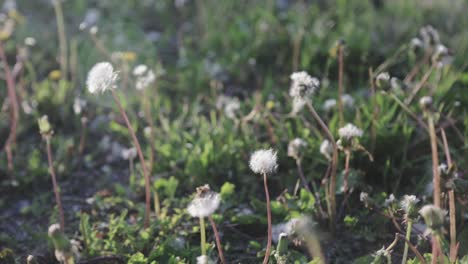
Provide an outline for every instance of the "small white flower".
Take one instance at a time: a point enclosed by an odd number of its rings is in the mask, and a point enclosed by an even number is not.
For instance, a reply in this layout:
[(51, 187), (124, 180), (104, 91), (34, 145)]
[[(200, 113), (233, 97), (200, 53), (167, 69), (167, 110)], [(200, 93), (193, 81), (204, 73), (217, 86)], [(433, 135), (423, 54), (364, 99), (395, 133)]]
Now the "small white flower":
[(316, 78), (310, 76), (307, 72), (303, 71), (299, 72), (295, 72), (291, 74), (290, 78), (292, 81), (291, 87), (289, 92), (291, 97), (296, 98), (306, 98), (311, 95), (312, 95), (318, 90), (320, 83), (320, 81)]
[(133, 74), (136, 78), (136, 89), (138, 90), (142, 90), (151, 85), (156, 79), (156, 75), (155, 75), (153, 70), (149, 69), (146, 65), (141, 64), (137, 66), (133, 69)]
[(307, 147), (307, 142), (300, 138), (296, 138), (288, 143), (288, 156), (297, 159), (301, 156), (302, 149), (306, 147)]
[(338, 130), (338, 133), (341, 139), (342, 138), (349, 140), (353, 138), (360, 137), (358, 138), (362, 137), (363, 133), (363, 131), (357, 127), (350, 123), (347, 124), (347, 125), (343, 127)]
[(347, 94), (343, 94), (341, 97), (342, 103), (345, 108), (353, 108), (354, 106), (355, 101), (353, 97), (351, 95)]
[(107, 90), (116, 88), (116, 83), (118, 79), (118, 73), (114, 71), (113, 66), (108, 62), (101, 62), (94, 65), (90, 71), (89, 71), (86, 84), (90, 93), (103, 92)]
[(217, 208), (219, 207), (221, 199), (219, 194), (213, 191), (211, 191), (209, 185), (205, 185), (197, 188), (197, 194), (195, 198), (190, 202), (187, 208), (188, 213), (193, 217), (206, 217), (212, 215)]
[(360, 201), (364, 203), (365, 203), (367, 202), (369, 197), (368, 193), (364, 192), (361, 192), (360, 195)]
[(336, 99), (327, 99), (324, 103), (322, 107), (323, 110), (327, 112), (331, 111), (332, 109), (336, 107), (337, 103)]
[(240, 108), (240, 102), (238, 98), (237, 97), (233, 97), (222, 95), (220, 95), (217, 99), (216, 104), (216, 108), (219, 109), (223, 109), (226, 116), (231, 119), (236, 119), (236, 113)]
[(269, 174), (275, 172), (277, 168), (277, 152), (270, 149), (266, 150), (262, 149), (263, 150), (258, 150), (254, 152), (251, 156), (249, 165), (251, 169), (254, 173), (263, 174)]
[(326, 139), (321, 143), (320, 148), (320, 153), (325, 156), (328, 160), (330, 160), (332, 159), (333, 147), (330, 141)]

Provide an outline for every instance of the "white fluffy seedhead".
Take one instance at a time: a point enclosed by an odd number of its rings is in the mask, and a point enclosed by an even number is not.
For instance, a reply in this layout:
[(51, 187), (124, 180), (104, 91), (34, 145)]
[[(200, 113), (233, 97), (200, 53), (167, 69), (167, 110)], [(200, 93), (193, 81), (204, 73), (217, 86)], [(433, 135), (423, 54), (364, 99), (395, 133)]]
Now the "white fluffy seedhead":
[(324, 103), (322, 107), (323, 110), (327, 112), (329, 112), (334, 108), (336, 107), (337, 103), (336, 99), (327, 99)]
[(221, 199), (219, 194), (215, 192), (210, 189), (209, 185), (205, 185), (197, 188), (197, 194), (193, 200), (190, 203), (187, 208), (188, 213), (193, 217), (206, 217), (212, 215), (217, 208), (219, 207)]
[(306, 98), (314, 94), (318, 90), (320, 83), (320, 82), (317, 78), (311, 77), (308, 73), (304, 71), (299, 71), (301, 72), (295, 72), (291, 74), (290, 78), (292, 81), (291, 87), (289, 92), (291, 97), (296, 98)]
[(320, 153), (326, 157), (329, 162), (332, 158), (333, 150), (333, 146), (329, 140), (325, 139), (323, 141), (320, 146)]
[(251, 156), (249, 164), (249, 166), (254, 173), (261, 174), (270, 174), (276, 171), (278, 165), (277, 164), (277, 152), (270, 149), (266, 150), (262, 149), (263, 150), (258, 150), (254, 152)]
[(136, 89), (138, 90), (142, 90), (148, 87), (153, 83), (155, 82), (156, 78), (154, 71), (149, 68), (145, 65), (144, 64), (140, 64), (135, 67), (133, 71), (133, 75), (136, 77)]
[(352, 139), (353, 138), (358, 138), (362, 137), (363, 133), (363, 131), (354, 125), (350, 123), (348, 123), (348, 124), (338, 130), (338, 133), (341, 139), (342, 138), (348, 140)]
[(86, 83), (90, 93), (104, 92), (107, 90), (116, 88), (116, 83), (118, 79), (118, 73), (114, 71), (113, 66), (108, 62), (101, 62), (94, 65), (89, 72)]
[(302, 155), (303, 149), (307, 147), (307, 142), (300, 138), (296, 138), (288, 143), (288, 156), (293, 158), (296, 159), (300, 159)]

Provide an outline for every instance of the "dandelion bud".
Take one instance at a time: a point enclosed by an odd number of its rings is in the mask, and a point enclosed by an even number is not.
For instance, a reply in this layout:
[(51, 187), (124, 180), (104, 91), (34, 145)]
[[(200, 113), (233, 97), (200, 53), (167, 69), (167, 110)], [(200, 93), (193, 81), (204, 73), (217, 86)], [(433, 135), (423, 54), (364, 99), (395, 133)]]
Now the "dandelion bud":
[(332, 160), (333, 146), (329, 140), (326, 139), (321, 143), (320, 148), (320, 153), (323, 155), (327, 158), (327, 160), (331, 161)]
[(251, 156), (249, 165), (251, 169), (254, 173), (261, 174), (270, 174), (276, 171), (278, 165), (277, 164), (277, 152), (270, 149), (266, 150), (262, 149), (263, 150), (258, 150), (254, 152)]
[(205, 185), (197, 188), (197, 193), (195, 197), (189, 204), (187, 208), (188, 213), (193, 217), (206, 217), (212, 215), (217, 208), (219, 207), (221, 199), (219, 194), (215, 192), (210, 189), (209, 185)]
[(414, 195), (404, 195), (403, 199), (401, 200), (400, 205), (401, 209), (405, 212), (405, 217), (408, 219), (412, 219), (416, 218), (417, 214), (417, 210), (416, 205), (420, 200)]
[(302, 155), (301, 155), (304, 148), (307, 147), (307, 144), (303, 139), (297, 138), (289, 142), (288, 147), (288, 156), (293, 158), (297, 160), (300, 160)]
[(440, 208), (433, 205), (426, 205), (419, 210), (419, 214), (423, 217), (427, 226), (427, 228), (426, 232), (428, 232), (434, 234), (441, 234), (443, 231), (444, 215), (445, 215), (444, 211), (440, 209)]
[(51, 125), (48, 120), (48, 116), (47, 115), (43, 115), (42, 117), (38, 119), (38, 121), (39, 131), (41, 135), (50, 135), (53, 133)]
[(116, 83), (118, 79), (118, 73), (114, 71), (113, 66), (108, 62), (101, 62), (94, 65), (90, 71), (89, 71), (86, 83), (90, 93), (103, 92), (107, 90), (116, 88)]
[(432, 97), (428, 96), (425, 96), (420, 99), (419, 103), (421, 107), (424, 111), (429, 110), (432, 108), (433, 101)]
[(72, 246), (70, 241), (60, 228), (60, 224), (54, 224), (49, 227), (48, 232), (49, 237), (51, 238), (55, 249), (55, 255), (57, 259), (59, 262), (68, 264), (69, 263), (74, 263), (73, 260), (74, 256), (73, 258)]

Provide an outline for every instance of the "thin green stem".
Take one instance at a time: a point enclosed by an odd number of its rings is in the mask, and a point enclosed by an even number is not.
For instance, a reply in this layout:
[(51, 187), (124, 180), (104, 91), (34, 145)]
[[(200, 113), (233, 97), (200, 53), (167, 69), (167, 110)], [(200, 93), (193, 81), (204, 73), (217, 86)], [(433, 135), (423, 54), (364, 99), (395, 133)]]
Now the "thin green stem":
[(204, 217), (200, 217), (200, 229), (201, 245), (201, 256), (206, 255), (206, 237), (205, 224)]
[(51, 148), (50, 140), (50, 136), (45, 136), (46, 143), (47, 149), (47, 153), (49, 169), (49, 172), (52, 178), (53, 187), (54, 195), (55, 193), (55, 198), (57, 205), (59, 213), (60, 223), (60, 228), (63, 232), (64, 230), (65, 222), (64, 218), (64, 214), (62, 205), (61, 200), (59, 187), (57, 182), (56, 177), (55, 171), (53, 165), (53, 158)]
[[(412, 228), (412, 220), (410, 219), (408, 219), (407, 224), (406, 236), (406, 240), (410, 241), (411, 234)], [(406, 243), (405, 243), (403, 256), (402, 260), (402, 264), (406, 264), (406, 263), (408, 252), (409, 245)]]
[(431, 149), (432, 155), (432, 164), (434, 192), (434, 205), (440, 208), (441, 208), (441, 199), (440, 194), (441, 196), (440, 181), (440, 177), (438, 168), (439, 164), (437, 145), (437, 141), (435, 127), (433, 114), (432, 112), (428, 112), (428, 123), (430, 138)]

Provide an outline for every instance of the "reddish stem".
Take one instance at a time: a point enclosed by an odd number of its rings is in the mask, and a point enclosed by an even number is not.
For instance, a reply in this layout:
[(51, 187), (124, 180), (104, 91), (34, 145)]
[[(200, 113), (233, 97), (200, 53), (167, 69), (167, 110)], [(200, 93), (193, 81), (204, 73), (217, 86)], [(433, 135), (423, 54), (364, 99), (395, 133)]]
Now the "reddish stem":
[(338, 79), (338, 100), (339, 116), (340, 126), (342, 126), (344, 121), (344, 112), (342, 99), (343, 93), (343, 80), (344, 66), (343, 49), (343, 45), (339, 44), (338, 53), (338, 62), (339, 66)]
[(61, 230), (63, 231), (65, 226), (63, 225), (65, 224), (63, 208), (62, 206), (59, 188), (57, 183), (55, 171), (53, 165), (53, 160), (50, 141), (51, 137), (52, 136), (45, 135), (46, 144), (47, 148), (47, 153), (49, 169), (49, 173), (51, 174), (53, 184), (53, 188), (58, 209), (59, 213)]
[(264, 182), (264, 186), (266, 198), (267, 213), (268, 229), (268, 238), (267, 245), (263, 262), (263, 264), (268, 264), (268, 261), (270, 256), (272, 240), (272, 224), (271, 209), (269, 192), (267, 182), (267, 174), (265, 173), (263, 174)]
[(218, 252), (220, 259), (221, 263), (223, 264), (227, 263), (225, 261), (221, 243), (220, 236), (217, 229), (216, 224), (211, 216), (208, 216), (208, 218), (212, 227), (214, 233), (217, 246)]
[(127, 126), (138, 154), (141, 164), (145, 181), (145, 189), (146, 201), (145, 199), (146, 204), (144, 220), (144, 226), (146, 229), (149, 225), (149, 216), (151, 208), (150, 205), (151, 200), (150, 185), (150, 178), (148, 172), (147, 166), (142, 152), (140, 144), (137, 138), (133, 128), (123, 107), (121, 103), (119, 98), (113, 89), (111, 89), (114, 99), (125, 122)]

